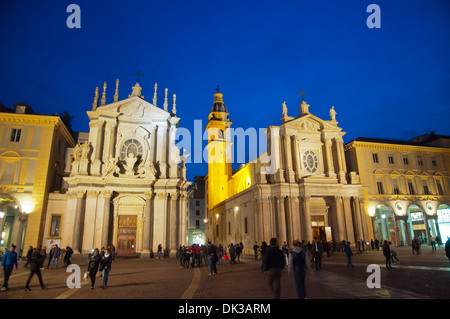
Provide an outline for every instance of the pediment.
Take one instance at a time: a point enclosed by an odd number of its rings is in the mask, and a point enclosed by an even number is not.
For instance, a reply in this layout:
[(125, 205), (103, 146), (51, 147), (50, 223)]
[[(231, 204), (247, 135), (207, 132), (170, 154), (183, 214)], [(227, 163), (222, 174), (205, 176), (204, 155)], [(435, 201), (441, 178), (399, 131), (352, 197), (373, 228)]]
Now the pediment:
[(322, 130), (333, 131), (341, 131), (342, 129), (333, 124), (332, 124), (327, 121), (323, 120), (318, 117), (310, 113), (293, 119), (284, 123), (285, 128), (290, 129), (294, 129), (299, 130), (305, 132), (317, 132)]
[(155, 119), (162, 120), (167, 120), (171, 115), (170, 113), (160, 108), (155, 106), (139, 97), (133, 96), (127, 99), (110, 104), (98, 107), (95, 111), (87, 112), (94, 117), (98, 117), (102, 115), (110, 117), (120, 118), (139, 119), (144, 118), (153, 120)]

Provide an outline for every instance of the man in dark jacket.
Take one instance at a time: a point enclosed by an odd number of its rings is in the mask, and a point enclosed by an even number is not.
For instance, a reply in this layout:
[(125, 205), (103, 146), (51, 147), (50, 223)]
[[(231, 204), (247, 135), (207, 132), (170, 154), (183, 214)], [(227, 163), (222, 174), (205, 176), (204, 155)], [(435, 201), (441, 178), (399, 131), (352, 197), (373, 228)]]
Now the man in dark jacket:
[(43, 263), (43, 257), (44, 257), (40, 250), (41, 249), (34, 249), (32, 255), (31, 263), (30, 265), (30, 269), (31, 269), (29, 277), (26, 283), (26, 288), (24, 288), (28, 291), (30, 291), (29, 284), (34, 274), (37, 274), (41, 288), (41, 289), (45, 289), (45, 286), (43, 282), (41, 273), (40, 268), (42, 267)]
[(217, 249), (215, 245), (210, 242), (209, 241), (207, 247), (207, 252), (208, 256), (207, 258), (209, 269), (209, 275), (216, 274), (217, 272), (216, 266), (217, 258)]
[(276, 299), (280, 299), (281, 287), (280, 283), (281, 279), (281, 272), (284, 268), (286, 264), (286, 260), (284, 255), (282, 251), (277, 247), (277, 239), (273, 237), (270, 241), (270, 245), (267, 250), (266, 257), (265, 255), (266, 261), (265, 265), (268, 272), (268, 283)]

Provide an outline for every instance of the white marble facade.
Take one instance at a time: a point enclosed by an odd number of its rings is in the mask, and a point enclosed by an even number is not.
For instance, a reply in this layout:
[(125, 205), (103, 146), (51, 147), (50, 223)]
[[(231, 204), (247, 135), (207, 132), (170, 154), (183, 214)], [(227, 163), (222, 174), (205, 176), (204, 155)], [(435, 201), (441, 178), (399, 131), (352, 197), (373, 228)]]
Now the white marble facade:
[(166, 88), (163, 108), (157, 107), (157, 84), (152, 103), (145, 101), (139, 82), (134, 86), (128, 98), (119, 101), (117, 80), (113, 104), (106, 104), (106, 82), (100, 102), (97, 88), (92, 109), (88, 112), (90, 129), (88, 141), (74, 148), (70, 176), (64, 179), (68, 184), (66, 209), (63, 220), (61, 245), (70, 245), (76, 252), (87, 253), (92, 249), (115, 245), (118, 255), (133, 255), (148, 256), (151, 250), (156, 253), (158, 245), (173, 251), (186, 241), (186, 189), (190, 184), (186, 179), (185, 164), (180, 156), (180, 151), (175, 145), (176, 130), (180, 120), (176, 115), (176, 96), (173, 94), (172, 108), (170, 112)]

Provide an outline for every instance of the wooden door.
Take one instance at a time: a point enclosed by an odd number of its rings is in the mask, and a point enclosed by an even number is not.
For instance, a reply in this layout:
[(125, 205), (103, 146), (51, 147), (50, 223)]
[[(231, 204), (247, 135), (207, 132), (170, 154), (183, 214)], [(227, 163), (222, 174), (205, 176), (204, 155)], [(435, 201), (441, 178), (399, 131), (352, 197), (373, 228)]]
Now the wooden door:
[(117, 250), (117, 256), (134, 256), (136, 253), (136, 237), (137, 219), (137, 215), (120, 215), (119, 218), (118, 233), (118, 237), (117, 241), (118, 245)]

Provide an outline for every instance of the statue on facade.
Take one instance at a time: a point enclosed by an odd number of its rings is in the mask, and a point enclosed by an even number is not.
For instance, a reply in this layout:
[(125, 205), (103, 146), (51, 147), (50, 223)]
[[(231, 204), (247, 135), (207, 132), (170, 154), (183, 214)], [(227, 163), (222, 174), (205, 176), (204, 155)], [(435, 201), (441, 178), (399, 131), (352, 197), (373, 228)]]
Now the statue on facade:
[(80, 144), (76, 144), (75, 148), (74, 146), (73, 156), (75, 161), (79, 161), (81, 158), (82, 152)]
[(283, 110), (282, 112), (282, 116), (284, 116), (282, 117), (287, 116), (287, 108), (285, 100), (282, 105)]
[(334, 110), (334, 106), (332, 106), (332, 108), (330, 110), (330, 117), (332, 121), (336, 121), (336, 116), (337, 112)]
[(129, 153), (128, 156), (124, 162), (125, 174), (128, 175), (134, 175), (134, 166), (137, 160), (137, 159), (134, 153)]
[(90, 145), (88, 141), (84, 143), (80, 146), (81, 148), (81, 159), (88, 159), (88, 157), (90, 149)]
[(144, 165), (139, 169), (138, 173), (140, 178), (155, 178), (157, 173), (157, 171), (153, 163), (151, 162), (147, 163), (149, 164)]
[(110, 157), (106, 165), (105, 170), (103, 176), (107, 176), (110, 174), (119, 173), (120, 171), (120, 169), (117, 164), (118, 164), (118, 160), (112, 157)]

